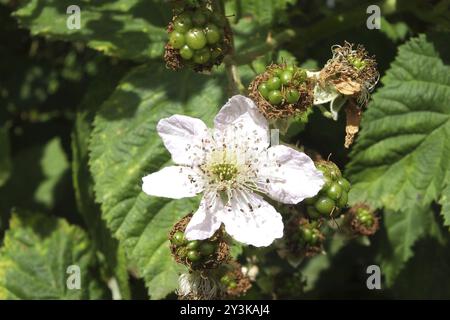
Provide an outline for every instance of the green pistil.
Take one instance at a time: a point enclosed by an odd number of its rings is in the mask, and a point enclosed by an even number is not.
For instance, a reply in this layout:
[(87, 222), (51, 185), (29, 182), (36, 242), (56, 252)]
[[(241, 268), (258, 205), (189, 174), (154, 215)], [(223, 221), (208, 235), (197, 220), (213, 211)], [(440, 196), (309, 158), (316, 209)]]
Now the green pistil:
[(355, 57), (349, 57), (348, 60), (353, 66), (354, 67), (359, 71), (360, 71), (365, 68), (366, 64), (366, 62), (365, 61)]
[(232, 164), (222, 163), (220, 164), (216, 164), (212, 165), (211, 170), (211, 171), (219, 181), (223, 182), (224, 181), (229, 181), (235, 178), (238, 172), (236, 165)]

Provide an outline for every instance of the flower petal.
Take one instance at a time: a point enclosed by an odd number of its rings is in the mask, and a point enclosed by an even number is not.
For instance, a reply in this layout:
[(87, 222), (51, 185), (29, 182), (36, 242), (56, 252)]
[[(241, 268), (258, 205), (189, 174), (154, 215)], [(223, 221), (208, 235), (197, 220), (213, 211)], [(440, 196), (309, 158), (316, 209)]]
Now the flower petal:
[(229, 99), (227, 103), (224, 105), (216, 116), (214, 122), (216, 130), (222, 131), (237, 130), (241, 131), (241, 136), (245, 136), (258, 144), (267, 147), (269, 144), (269, 128), (268, 123), (264, 116), (259, 112), (254, 102), (250, 99), (241, 95), (235, 95)]
[(314, 88), (314, 105), (323, 104), (324, 104), (333, 100), (340, 95), (338, 91), (337, 91), (331, 86), (321, 87), (318, 83)]
[(318, 193), (324, 184), (324, 179), (322, 174), (315, 166), (313, 161), (305, 154), (283, 145), (278, 145), (269, 148), (267, 152), (268, 160), (268, 165), (261, 167), (260, 172), (263, 182), (261, 188), (273, 199), (286, 204), (296, 204), (306, 198), (312, 197)]
[(202, 156), (202, 152), (201, 139), (208, 135), (208, 129), (204, 122), (198, 119), (182, 115), (175, 115), (168, 118), (162, 119), (158, 122), (157, 130), (162, 139), (165, 146), (171, 154), (173, 160), (176, 164), (189, 165), (194, 164), (194, 158)]
[(229, 205), (225, 206), (224, 210), (218, 212), (218, 219), (224, 223), (226, 232), (236, 240), (240, 242), (258, 247), (269, 246), (274, 240), (283, 236), (283, 224), (281, 215), (268, 203), (260, 196), (253, 193), (242, 191), (238, 191), (234, 193)]
[(146, 194), (159, 197), (163, 197), (177, 199), (188, 197), (192, 197), (203, 190), (204, 186), (204, 182), (201, 177), (192, 168), (181, 166), (171, 166), (163, 168), (159, 171), (146, 176), (142, 179), (143, 181), (142, 189)]
[(223, 205), (221, 200), (215, 198), (215, 194), (206, 194), (203, 198), (197, 211), (195, 212), (187, 226), (185, 231), (185, 235), (188, 240), (203, 240), (211, 237), (220, 226), (221, 222), (217, 219), (216, 212), (223, 209)]

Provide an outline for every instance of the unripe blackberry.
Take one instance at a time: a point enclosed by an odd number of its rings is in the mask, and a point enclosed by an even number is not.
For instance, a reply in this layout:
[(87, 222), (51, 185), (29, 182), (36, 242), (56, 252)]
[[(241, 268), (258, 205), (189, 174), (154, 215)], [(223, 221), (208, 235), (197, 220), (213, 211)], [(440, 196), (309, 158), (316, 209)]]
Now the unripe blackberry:
[(305, 70), (296, 66), (284, 64), (272, 64), (266, 68), (265, 72), (257, 76), (251, 83), (249, 87), (249, 95), (255, 102), (261, 112), (269, 119), (278, 119), (293, 116), (304, 112), (313, 105), (313, 92), (314, 84), (312, 80), (308, 79)]
[(319, 219), (320, 217), (327, 218), (332, 216), (336, 216), (339, 212), (347, 206), (348, 198), (348, 193), (350, 189), (350, 183), (344, 178), (343, 178), (340, 170), (333, 162), (320, 160), (315, 163), (318, 170), (320, 170), (323, 174), (325, 179), (325, 183), (324, 185), (317, 195), (311, 198), (305, 199), (306, 211), (308, 215), (311, 219)]
[(289, 220), (286, 226), (286, 230), (282, 248), (279, 252), (281, 256), (286, 258), (290, 261), (300, 261), (305, 257), (311, 257), (323, 251), (323, 247), (322, 245), (325, 238), (320, 229), (320, 222), (315, 220), (309, 220), (299, 215), (295, 215)]
[(364, 204), (356, 204), (350, 208), (347, 213), (345, 221), (347, 226), (354, 235), (362, 235), (369, 236), (374, 234), (378, 230), (379, 226), (379, 220), (374, 211), (368, 205)]
[(231, 298), (240, 296), (244, 294), (251, 287), (251, 283), (249, 278), (245, 275), (244, 275), (242, 271), (242, 266), (238, 262), (234, 261), (230, 261), (230, 262), (222, 267), (223, 271), (222, 272), (223, 275), (220, 278), (220, 282), (223, 287), (226, 293), (226, 297)]
[[(175, 70), (188, 66), (199, 72), (208, 71), (215, 65), (219, 65), (222, 61), (224, 57), (231, 49), (231, 30), (226, 22), (226, 18), (219, 13), (211, 10), (207, 2), (198, 1), (196, 5), (186, 5), (181, 9), (174, 10), (174, 16), (168, 27), (169, 39), (168, 43), (166, 44), (164, 57), (168, 68)], [(181, 3), (177, 2), (178, 6)]]
[(356, 97), (360, 106), (365, 106), (369, 98), (369, 94), (374, 88), (379, 79), (379, 73), (377, 69), (377, 64), (374, 56), (370, 56), (362, 45), (357, 45), (354, 49), (354, 45), (346, 41), (342, 46), (335, 44), (332, 48), (333, 57), (329, 60), (320, 72), (319, 81), (322, 87), (329, 85), (333, 86), (338, 92), (346, 96), (351, 96)]
[(187, 240), (184, 235), (184, 231), (193, 214), (189, 214), (174, 225), (169, 235), (170, 244), (171, 251), (174, 258), (177, 262), (185, 265), (192, 270), (214, 269), (229, 260), (229, 247), (226, 240), (224, 231), (220, 228), (211, 238), (203, 240)]

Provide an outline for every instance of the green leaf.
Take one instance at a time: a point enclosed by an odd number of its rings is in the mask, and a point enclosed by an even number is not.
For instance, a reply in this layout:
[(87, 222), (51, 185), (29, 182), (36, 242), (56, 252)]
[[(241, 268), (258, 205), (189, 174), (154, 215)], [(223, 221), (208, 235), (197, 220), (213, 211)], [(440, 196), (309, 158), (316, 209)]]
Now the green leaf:
[[(92, 250), (86, 234), (79, 228), (68, 224), (65, 220), (51, 218), (37, 214), (24, 214), (15, 212), (10, 222), (10, 228), (5, 235), (4, 245), (0, 250), (0, 299), (98, 299), (107, 298), (107, 289), (94, 276), (90, 269), (95, 268), (95, 256)], [(71, 274), (67, 274), (67, 268), (72, 265), (78, 265), (80, 270), (81, 289), (68, 289), (67, 280)]]
[(450, 226), (450, 181), (447, 181), (447, 185), (442, 194), (441, 198), (439, 202), (442, 206), (442, 210), (441, 213), (444, 219), (444, 225), (446, 226)]
[(384, 33), (389, 39), (395, 42), (397, 42), (405, 39), (405, 38), (408, 33), (409, 29), (407, 24), (403, 22), (390, 23), (386, 18), (382, 17), (381, 18), (381, 27), (380, 31)]
[(271, 0), (267, 1), (253, 0), (235, 0), (235, 4), (233, 4), (236, 8), (235, 10), (242, 16), (251, 16), (258, 24), (263, 25), (269, 25), (279, 21), (286, 17), (284, 14), (289, 5), (294, 5), (298, 0)]
[(447, 246), (440, 244), (433, 239), (425, 239), (418, 242), (414, 247), (414, 256), (406, 265), (396, 280), (392, 291), (395, 295), (395, 298), (406, 299), (447, 299), (450, 295), (450, 285), (448, 281), (443, 281), (443, 279), (447, 279), (450, 272), (450, 249), (448, 245)]
[(141, 191), (141, 178), (168, 163), (170, 157), (156, 131), (157, 122), (162, 118), (177, 114), (183, 114), (201, 118), (208, 123), (224, 101), (220, 83), (222, 78), (200, 75), (188, 71), (175, 73), (167, 71), (163, 66), (149, 64), (135, 69), (126, 76), (113, 94), (102, 106), (94, 122), (95, 126), (91, 140), (91, 152), (90, 165), (95, 184), (96, 199), (101, 205), (103, 216), (109, 227), (124, 247), (128, 256), (137, 267), (137, 271), (144, 278), (152, 298), (162, 298), (176, 288), (178, 275), (180, 268), (170, 257), (167, 237), (169, 230), (178, 219), (196, 208), (198, 199), (176, 200), (165, 199), (148, 196)]
[(406, 210), (416, 206), (425, 208), (442, 195), (445, 180), (450, 171), (450, 104), (450, 67), (443, 64), (432, 44), (427, 41), (425, 36), (420, 36), (399, 47), (398, 56), (382, 80), (384, 87), (378, 90), (363, 117), (361, 133), (351, 154), (351, 160), (347, 171), (353, 186), (349, 197), (352, 203), (360, 201), (367, 202), (376, 207), (384, 207), (393, 211)]
[(81, 41), (86, 43), (90, 47), (111, 56), (140, 61), (150, 58), (161, 57), (167, 36), (165, 28), (170, 20), (170, 7), (167, 3), (156, 0), (141, 1), (137, 0), (99, 1), (85, 1), (79, 4), (81, 11), (81, 29), (68, 29), (67, 20), (71, 15), (66, 13), (69, 6), (77, 4), (70, 0), (27, 0), (21, 2), (20, 7), (14, 14), (21, 25), (29, 29), (33, 35), (39, 35), (60, 40)]
[(445, 183), (450, 171), (450, 104), (450, 68), (443, 64), (432, 44), (422, 35), (399, 47), (398, 56), (382, 80), (384, 87), (378, 90), (363, 117), (361, 133), (351, 154), (351, 160), (347, 171), (353, 184), (350, 194), (351, 203), (366, 202), (377, 208), (386, 208), (385, 224), (390, 252), (382, 257), (383, 269), (388, 285), (392, 284), (394, 279), (405, 263), (412, 255), (411, 247), (419, 239), (427, 235), (441, 238), (430, 207), (432, 202), (445, 199)]
[(417, 207), (417, 208), (399, 212), (387, 211), (384, 220), (384, 227), (386, 231), (387, 241), (383, 247), (386, 249), (380, 256), (382, 272), (385, 275), (386, 285), (391, 286), (395, 279), (402, 269), (404, 265), (414, 254), (412, 248), (415, 242), (426, 235), (430, 228), (431, 223), (433, 223), (431, 210)]
[[(78, 109), (75, 120), (75, 124), (72, 136), (72, 150), (73, 154), (72, 169), (72, 175), (77, 205), (79, 211), (82, 215), (94, 247), (104, 258), (104, 262), (101, 266), (105, 269), (105, 281), (111, 284), (114, 299), (131, 299), (128, 279), (127, 263), (125, 257), (124, 250), (119, 247), (117, 240), (113, 238), (105, 222), (101, 217), (101, 213), (100, 206), (96, 203), (93, 188), (93, 180), (88, 167), (88, 144), (92, 129), (92, 124), (95, 114), (98, 110), (101, 104), (113, 91), (115, 87), (124, 73), (124, 68), (117, 66), (114, 68), (105, 68), (90, 85), (88, 91)], [(117, 283), (117, 289), (113, 286)]]
[(69, 165), (67, 157), (62, 147), (60, 138), (56, 137), (40, 145), (34, 145), (19, 152), (13, 157), (14, 167), (10, 179), (0, 190), (0, 210), (10, 212), (11, 207), (16, 206), (24, 207), (34, 210), (50, 210), (54, 208), (59, 201), (65, 201), (64, 197), (67, 190), (60, 185), (69, 169)]
[(10, 176), (11, 170), (12, 165), (10, 155), (9, 131), (9, 127), (6, 125), (0, 127), (0, 187), (3, 186)]

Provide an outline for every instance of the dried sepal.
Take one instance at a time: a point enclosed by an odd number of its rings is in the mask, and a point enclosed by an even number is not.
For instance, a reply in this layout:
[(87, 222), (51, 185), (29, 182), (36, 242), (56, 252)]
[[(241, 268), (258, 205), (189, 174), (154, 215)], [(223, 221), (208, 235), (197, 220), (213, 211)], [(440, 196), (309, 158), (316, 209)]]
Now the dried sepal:
[(362, 115), (362, 109), (353, 101), (349, 101), (345, 107), (346, 115), (346, 131), (345, 142), (344, 144), (345, 148), (349, 148), (353, 142), (357, 133), (358, 133)]
[(329, 84), (333, 85), (339, 93), (348, 96), (352, 96), (356, 98), (361, 106), (365, 106), (369, 97), (369, 93), (373, 90), (379, 79), (379, 73), (377, 69), (377, 64), (374, 56), (369, 56), (363, 45), (357, 45), (355, 50), (353, 47), (354, 45), (346, 41), (343, 46), (336, 45), (332, 47), (333, 57), (329, 60), (321, 71), (319, 77), (320, 85), (324, 87)]
[(223, 299), (226, 294), (218, 278), (218, 273), (214, 270), (197, 270), (181, 274), (179, 278), (179, 283), (178, 290), (176, 291), (179, 300), (212, 300)]

